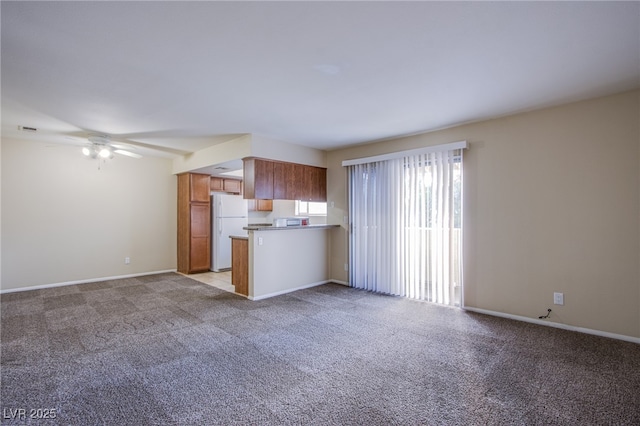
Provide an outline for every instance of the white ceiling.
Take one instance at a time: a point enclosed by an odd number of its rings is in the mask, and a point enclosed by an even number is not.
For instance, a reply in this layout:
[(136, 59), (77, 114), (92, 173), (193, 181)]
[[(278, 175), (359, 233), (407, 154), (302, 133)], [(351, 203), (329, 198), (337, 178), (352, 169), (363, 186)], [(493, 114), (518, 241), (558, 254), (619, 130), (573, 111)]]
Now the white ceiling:
[(640, 3), (580, 2), (75, 2), (1, 2), (2, 136), (35, 137), (17, 130), (18, 125), (38, 127), (38, 137), (69, 144), (95, 131), (137, 143), (140, 150), (168, 156), (193, 151), (249, 133), (322, 149), (326, 149), (410, 134), (640, 87)]

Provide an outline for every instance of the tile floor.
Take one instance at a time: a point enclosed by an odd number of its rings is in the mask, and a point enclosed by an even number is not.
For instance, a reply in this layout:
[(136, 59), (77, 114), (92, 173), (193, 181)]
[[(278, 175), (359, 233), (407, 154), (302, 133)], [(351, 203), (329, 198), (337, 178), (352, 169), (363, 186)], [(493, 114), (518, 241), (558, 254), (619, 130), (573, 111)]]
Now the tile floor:
[(192, 279), (235, 294), (235, 287), (231, 283), (231, 271), (221, 272), (209, 272), (184, 275)]

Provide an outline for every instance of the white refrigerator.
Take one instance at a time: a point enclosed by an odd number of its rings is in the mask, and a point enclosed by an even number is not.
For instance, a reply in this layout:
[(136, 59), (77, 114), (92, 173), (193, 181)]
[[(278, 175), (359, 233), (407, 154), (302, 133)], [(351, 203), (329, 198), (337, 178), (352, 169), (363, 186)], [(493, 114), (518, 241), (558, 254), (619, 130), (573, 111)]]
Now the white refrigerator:
[(247, 201), (243, 197), (238, 195), (218, 194), (211, 195), (212, 209), (212, 232), (211, 269), (216, 272), (231, 269), (231, 235), (245, 236), (249, 233), (242, 228), (248, 226), (248, 206)]

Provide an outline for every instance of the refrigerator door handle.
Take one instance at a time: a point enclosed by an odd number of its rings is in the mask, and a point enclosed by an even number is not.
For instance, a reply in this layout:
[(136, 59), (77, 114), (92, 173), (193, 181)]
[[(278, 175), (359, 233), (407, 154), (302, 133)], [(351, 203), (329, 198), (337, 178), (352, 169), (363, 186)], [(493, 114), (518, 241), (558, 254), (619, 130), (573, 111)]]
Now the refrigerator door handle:
[(218, 218), (218, 234), (221, 235), (222, 235), (222, 219), (220, 218)]

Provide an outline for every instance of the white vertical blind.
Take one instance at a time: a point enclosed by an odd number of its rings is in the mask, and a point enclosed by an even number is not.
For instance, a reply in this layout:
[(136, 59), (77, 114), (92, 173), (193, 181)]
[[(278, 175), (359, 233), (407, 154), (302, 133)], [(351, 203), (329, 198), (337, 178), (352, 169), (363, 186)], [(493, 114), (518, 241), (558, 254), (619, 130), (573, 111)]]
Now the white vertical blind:
[(349, 165), (349, 187), (351, 227), (350, 250), (350, 284), (355, 287), (444, 304), (459, 304), (461, 291), (461, 247), (462, 152), (462, 148), (407, 155), (403, 157)]

